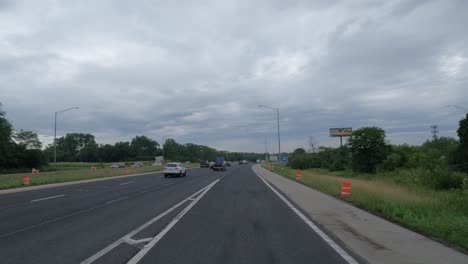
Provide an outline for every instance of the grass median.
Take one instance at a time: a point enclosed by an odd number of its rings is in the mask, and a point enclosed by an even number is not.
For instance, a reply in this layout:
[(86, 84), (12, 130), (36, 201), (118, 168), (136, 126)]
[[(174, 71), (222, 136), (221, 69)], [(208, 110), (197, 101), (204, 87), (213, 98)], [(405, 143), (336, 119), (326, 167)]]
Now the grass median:
[[(302, 171), (302, 180), (296, 180), (296, 170), (281, 166), (273, 166), (273, 172), (328, 194), (338, 197), (341, 191), (341, 184), (344, 180), (351, 182), (352, 195), (345, 200), (362, 208), (377, 214), (389, 220), (400, 224), (413, 230), (455, 247), (468, 253), (468, 192), (459, 190), (438, 191), (416, 186), (407, 186), (396, 183), (390, 180), (377, 177), (369, 178), (364, 175), (352, 177), (345, 177), (333, 175), (323, 170), (317, 170), (311, 169)], [(269, 169), (269, 165), (264, 167)]]
[[(63, 167), (68, 167), (72, 169), (61, 171), (57, 171), (41, 172), (38, 174), (25, 173), (7, 174), (0, 175), (0, 189), (10, 189), (14, 188), (25, 187), (22, 182), (22, 176), (30, 176), (30, 184), (27, 186), (32, 186), (48, 184), (92, 179), (112, 177), (126, 175), (143, 173), (160, 171), (164, 168), (161, 166), (128, 167), (124, 168), (109, 168), (108, 166), (104, 168), (97, 168), (96, 170), (92, 170), (91, 168), (93, 164), (84, 164), (83, 163), (74, 165), (70, 164)], [(198, 167), (200, 164), (193, 163), (185, 166), (188, 168)]]

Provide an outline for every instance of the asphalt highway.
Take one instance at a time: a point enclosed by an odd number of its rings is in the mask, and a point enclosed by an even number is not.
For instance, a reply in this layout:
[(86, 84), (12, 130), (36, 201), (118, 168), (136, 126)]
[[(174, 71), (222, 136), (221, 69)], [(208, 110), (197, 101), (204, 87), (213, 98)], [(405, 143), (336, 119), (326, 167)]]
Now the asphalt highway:
[(23, 192), (0, 195), (0, 263), (352, 263), (329, 242), (321, 236), (286, 201), (251, 170), (250, 165), (234, 165), (224, 172), (215, 172), (208, 169), (193, 169), (187, 171), (187, 177), (175, 178), (166, 178), (160, 173)]

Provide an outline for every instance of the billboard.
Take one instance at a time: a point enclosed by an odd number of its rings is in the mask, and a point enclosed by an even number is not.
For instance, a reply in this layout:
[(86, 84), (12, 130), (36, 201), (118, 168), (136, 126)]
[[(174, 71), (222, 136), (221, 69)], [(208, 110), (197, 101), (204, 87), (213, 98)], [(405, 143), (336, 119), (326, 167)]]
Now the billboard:
[(348, 137), (352, 135), (352, 128), (330, 128), (330, 136), (333, 137)]
[(278, 159), (277, 155), (270, 155), (270, 161), (273, 162), (277, 162), (278, 160)]

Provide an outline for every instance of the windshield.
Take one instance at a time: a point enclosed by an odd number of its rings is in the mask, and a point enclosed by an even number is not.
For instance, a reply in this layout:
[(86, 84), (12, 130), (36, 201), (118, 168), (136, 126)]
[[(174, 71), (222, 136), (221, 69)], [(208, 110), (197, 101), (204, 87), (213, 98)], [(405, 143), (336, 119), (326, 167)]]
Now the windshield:
[(100, 264), (147, 264), (151, 263), (176, 264), (293, 264), (468, 263), (468, 0), (204, 0), (200, 1), (102, 0), (0, 0), (0, 264)]

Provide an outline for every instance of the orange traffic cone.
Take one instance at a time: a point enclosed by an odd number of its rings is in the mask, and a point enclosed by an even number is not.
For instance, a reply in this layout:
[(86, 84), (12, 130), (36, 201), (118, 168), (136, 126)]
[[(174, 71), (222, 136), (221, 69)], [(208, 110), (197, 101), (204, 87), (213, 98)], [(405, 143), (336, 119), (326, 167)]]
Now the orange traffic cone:
[(302, 178), (302, 173), (300, 169), (298, 169), (296, 175), (296, 180), (301, 180)]

